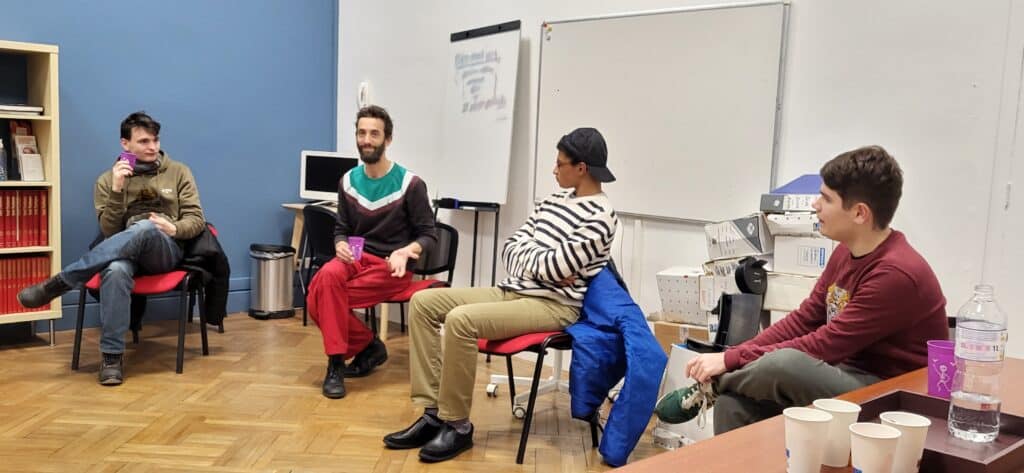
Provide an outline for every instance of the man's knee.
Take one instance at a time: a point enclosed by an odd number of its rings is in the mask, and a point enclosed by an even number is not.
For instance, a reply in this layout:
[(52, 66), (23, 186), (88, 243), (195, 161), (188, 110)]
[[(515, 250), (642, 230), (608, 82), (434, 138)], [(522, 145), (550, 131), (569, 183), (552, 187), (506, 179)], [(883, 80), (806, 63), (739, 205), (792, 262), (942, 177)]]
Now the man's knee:
[(461, 338), (477, 338), (476, 333), (476, 328), (474, 327), (470, 313), (463, 307), (456, 307), (448, 313), (445, 323), (445, 330), (446, 336), (455, 336)]
[(783, 383), (791, 378), (795, 371), (806, 365), (808, 355), (798, 350), (790, 348), (784, 348), (768, 353), (764, 355), (756, 361), (756, 369), (759, 376), (768, 379), (773, 379)]
[(448, 288), (432, 288), (418, 291), (414, 293), (409, 303), (409, 308), (410, 320), (429, 320), (434, 321), (438, 320), (440, 315), (436, 309), (435, 310), (437, 297), (444, 297), (444, 292)]
[(129, 261), (123, 260), (116, 260), (107, 265), (102, 271), (101, 273), (102, 280), (115, 279), (123, 280), (132, 278), (134, 274), (134, 267)]

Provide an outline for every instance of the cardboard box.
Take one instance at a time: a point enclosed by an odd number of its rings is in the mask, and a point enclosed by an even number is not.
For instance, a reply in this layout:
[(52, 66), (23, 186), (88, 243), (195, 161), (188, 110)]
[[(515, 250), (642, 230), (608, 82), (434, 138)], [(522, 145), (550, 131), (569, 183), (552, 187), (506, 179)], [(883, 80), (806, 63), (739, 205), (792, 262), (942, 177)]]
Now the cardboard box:
[[(670, 392), (693, 384), (695, 380), (686, 377), (685, 370), (686, 363), (698, 354), (682, 346), (674, 344), (671, 348), (669, 360), (665, 373), (659, 398)], [(658, 427), (665, 429), (694, 441), (704, 440), (713, 436), (713, 408), (707, 411), (705, 418), (706, 422), (702, 423), (696, 419), (680, 424), (669, 424), (658, 421)]]
[(812, 206), (820, 194), (789, 194), (767, 193), (761, 195), (760, 208), (761, 211), (767, 213), (781, 213), (799, 211), (804, 211), (809, 212), (814, 210)]
[(706, 314), (700, 308), (700, 277), (706, 273), (700, 268), (685, 267), (680, 266), (669, 268), (661, 271), (656, 274), (659, 294), (662, 305), (662, 315), (664, 320), (676, 322), (700, 324), (706, 323)]
[(766, 222), (762, 214), (758, 213), (741, 218), (720, 222), (705, 225), (709, 260), (740, 257), (744, 256), (769, 254), (773, 252), (773, 239), (767, 228)]
[(820, 223), (815, 213), (800, 212), (802, 213), (770, 214), (766, 215), (766, 220), (769, 232), (775, 237), (788, 235), (789, 236), (810, 236), (822, 238), (823, 237), (820, 233)]
[(809, 296), (818, 281), (818, 277), (774, 272), (768, 272), (767, 290), (765, 295), (763, 309), (773, 311), (790, 312), (798, 308), (801, 303)]
[(706, 342), (710, 340), (710, 334), (707, 326), (684, 324), (662, 321), (654, 322), (654, 332), (656, 338), (666, 354), (670, 354), (672, 345), (684, 343), (687, 338), (691, 338)]
[(836, 245), (835, 241), (825, 238), (781, 236), (776, 239), (773, 271), (784, 273), (797, 274), (811, 276), (820, 276), (824, 269)]

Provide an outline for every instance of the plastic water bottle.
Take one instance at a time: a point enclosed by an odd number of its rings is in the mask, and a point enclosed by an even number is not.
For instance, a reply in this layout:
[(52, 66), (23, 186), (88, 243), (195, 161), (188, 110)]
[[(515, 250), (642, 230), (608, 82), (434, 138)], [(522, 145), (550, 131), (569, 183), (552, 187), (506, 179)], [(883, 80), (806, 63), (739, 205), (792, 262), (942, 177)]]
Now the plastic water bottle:
[(1007, 338), (1007, 319), (1005, 314), (998, 306), (993, 297), (993, 287), (989, 285), (976, 285), (973, 297), (958, 310), (955, 339), (956, 372), (953, 383), (948, 422), (949, 433), (955, 437), (975, 442), (991, 442), (998, 436), (1001, 402), (999, 396), (999, 381)]

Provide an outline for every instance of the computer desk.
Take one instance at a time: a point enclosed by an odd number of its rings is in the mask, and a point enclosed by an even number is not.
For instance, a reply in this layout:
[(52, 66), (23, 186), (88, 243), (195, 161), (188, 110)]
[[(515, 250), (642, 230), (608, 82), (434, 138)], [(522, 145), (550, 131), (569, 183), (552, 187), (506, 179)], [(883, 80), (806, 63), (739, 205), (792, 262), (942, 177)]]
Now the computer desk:
[[(295, 214), (291, 239), (291, 246), (296, 249), (296, 255), (294, 263), (296, 271), (300, 270), (300, 261), (298, 251), (300, 247), (304, 224), (303, 209), (311, 203), (283, 203), (281, 207), (294, 211)], [(381, 324), (379, 324), (380, 329), (378, 335), (382, 341), (387, 341), (388, 337), (387, 322), (389, 319), (389, 304), (379, 304), (377, 312), (380, 317)], [(326, 206), (324, 208), (332, 208)], [(307, 280), (304, 284), (308, 284)]]
[[(614, 471), (640, 473), (658, 473), (674, 471), (686, 471), (706, 473), (755, 471), (760, 472), (786, 472), (784, 429), (784, 418), (780, 415), (690, 445), (629, 464)], [(895, 390), (903, 390), (921, 393), (927, 393), (927, 371), (924, 368), (847, 393), (838, 398), (857, 403), (862, 403)], [(1024, 392), (1015, 384), (1024, 378), (1024, 360), (1007, 358), (1001, 375), (1000, 390), (1002, 401), (1002, 412), (1024, 415)], [(851, 472), (852, 468), (834, 468), (823, 466), (821, 472)]]

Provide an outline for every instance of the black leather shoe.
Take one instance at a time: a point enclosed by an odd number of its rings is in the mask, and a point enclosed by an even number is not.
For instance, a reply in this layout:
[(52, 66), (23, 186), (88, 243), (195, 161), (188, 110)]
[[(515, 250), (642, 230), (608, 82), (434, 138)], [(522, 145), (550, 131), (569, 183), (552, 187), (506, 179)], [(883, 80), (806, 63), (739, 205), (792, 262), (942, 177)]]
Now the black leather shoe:
[[(391, 433), (385, 436), (383, 440), (386, 447), (393, 449), (409, 449), (422, 447), (435, 437), (436, 437), (444, 422), (431, 415), (430, 421), (426, 418), (430, 414), (425, 414), (420, 417), (411, 425), (403, 430)], [(430, 424), (432, 420), (435, 424)]]
[(455, 457), (473, 446), (473, 427), (471, 426), (470, 431), (465, 434), (461, 434), (456, 431), (454, 427), (447, 423), (441, 427), (440, 431), (434, 438), (421, 448), (419, 455), (420, 460), (426, 462), (438, 462), (448, 460)]
[(55, 298), (60, 296), (71, 290), (70, 286), (57, 276), (53, 276), (42, 282), (22, 289), (17, 295), (17, 299), (21, 305), (27, 308), (38, 308), (48, 303)]
[(99, 384), (107, 386), (115, 386), (123, 383), (123, 354), (111, 354), (103, 353), (101, 365), (99, 373)]
[(387, 350), (384, 344), (380, 339), (375, 337), (371, 343), (354, 357), (352, 361), (345, 369), (345, 377), (363, 377), (368, 375), (378, 366), (384, 363), (388, 358)]
[(322, 391), (324, 396), (328, 398), (335, 399), (343, 398), (346, 394), (346, 390), (344, 384), (344, 374), (345, 368), (343, 355), (340, 354), (336, 355), (330, 355), (327, 369), (327, 373), (323, 382)]

